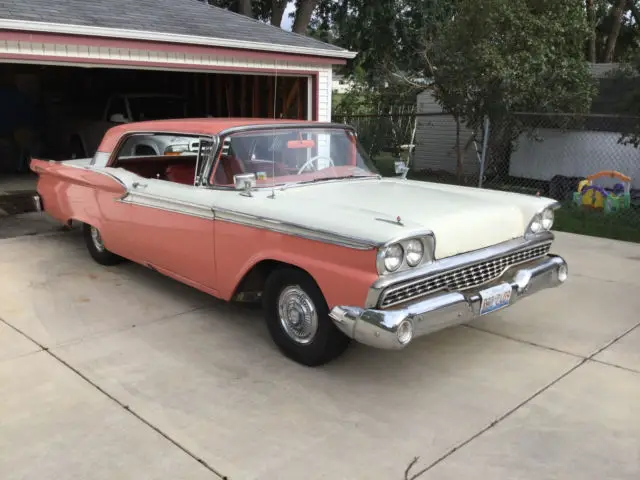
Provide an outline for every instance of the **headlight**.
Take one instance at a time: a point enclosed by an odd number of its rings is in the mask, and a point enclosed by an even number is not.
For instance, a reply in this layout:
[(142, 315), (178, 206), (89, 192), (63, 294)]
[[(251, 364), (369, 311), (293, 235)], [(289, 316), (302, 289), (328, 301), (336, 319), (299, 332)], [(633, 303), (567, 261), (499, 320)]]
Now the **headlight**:
[(530, 231), (535, 234), (539, 233), (543, 230), (542, 223), (540, 215), (536, 214), (533, 219), (530, 225)]
[(548, 231), (552, 228), (554, 221), (554, 213), (551, 208), (547, 208), (540, 213), (536, 214), (533, 218), (529, 226), (528, 232), (535, 234), (540, 233), (544, 231)]
[(387, 271), (392, 272), (397, 270), (401, 265), (403, 261), (404, 257), (404, 250), (400, 244), (392, 244), (386, 248), (383, 254), (384, 264)]
[(423, 258), (424, 254), (424, 247), (422, 242), (416, 239), (413, 239), (408, 242), (406, 246), (406, 260), (408, 265), (412, 267), (419, 265)]
[(435, 237), (430, 231), (425, 233), (410, 236), (406, 238), (393, 240), (378, 249), (376, 260), (376, 267), (379, 275), (384, 275), (393, 273), (397, 273), (423, 266), (433, 261), (435, 248)]
[(554, 214), (553, 210), (549, 209), (547, 209), (543, 211), (541, 220), (542, 228), (546, 230), (550, 230), (553, 225), (554, 221)]

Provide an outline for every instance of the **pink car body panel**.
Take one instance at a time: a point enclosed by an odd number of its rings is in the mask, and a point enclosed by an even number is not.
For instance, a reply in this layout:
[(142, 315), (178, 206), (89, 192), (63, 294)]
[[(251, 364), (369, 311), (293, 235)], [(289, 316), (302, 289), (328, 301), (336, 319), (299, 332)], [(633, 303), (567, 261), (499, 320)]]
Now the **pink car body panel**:
[[(363, 304), (371, 285), (378, 277), (375, 267), (376, 250), (359, 250), (217, 219), (208, 219), (121, 201), (127, 193), (126, 187), (108, 174), (58, 163), (33, 159), (30, 168), (39, 175), (37, 191), (41, 198), (46, 212), (61, 222), (78, 221), (92, 225), (100, 230), (106, 248), (118, 255), (154, 269), (163, 274), (222, 299), (230, 300), (244, 277), (257, 264), (264, 261), (276, 261), (303, 269), (312, 276), (321, 289), (330, 308), (342, 304)], [(109, 154), (116, 148), (124, 135), (133, 131), (169, 131), (178, 133), (215, 134), (221, 129), (264, 122), (260, 120), (224, 120), (205, 119), (197, 120), (157, 121), (120, 126), (109, 129), (98, 150)]]

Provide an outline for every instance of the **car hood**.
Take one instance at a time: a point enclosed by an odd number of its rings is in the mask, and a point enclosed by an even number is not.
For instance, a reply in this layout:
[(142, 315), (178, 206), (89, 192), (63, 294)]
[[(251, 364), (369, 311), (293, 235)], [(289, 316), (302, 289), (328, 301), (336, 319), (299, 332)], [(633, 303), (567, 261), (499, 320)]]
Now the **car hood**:
[(523, 236), (534, 214), (555, 201), (551, 199), (519, 194), (417, 181), (384, 178), (347, 180), (298, 185), (283, 189), (275, 188), (275, 199), (266, 200), (268, 193), (263, 190), (250, 201), (242, 203), (247, 207), (246, 213), (257, 214), (268, 218), (339, 235), (366, 240), (378, 244), (430, 230), (436, 237), (436, 258), (442, 258), (482, 248)]

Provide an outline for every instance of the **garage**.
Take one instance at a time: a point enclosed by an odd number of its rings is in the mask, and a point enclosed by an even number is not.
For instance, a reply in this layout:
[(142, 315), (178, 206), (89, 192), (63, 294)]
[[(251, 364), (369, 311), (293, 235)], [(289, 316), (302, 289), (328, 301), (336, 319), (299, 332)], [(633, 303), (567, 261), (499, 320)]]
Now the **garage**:
[(28, 170), (29, 157), (61, 159), (92, 155), (106, 129), (118, 123), (158, 118), (211, 117), (289, 118), (328, 121), (331, 116), (331, 81), (333, 65), (345, 63), (354, 53), (194, 0), (171, 0), (127, 2), (123, 0), (110, 1), (109, 5), (75, 0), (54, 3), (47, 0), (18, 1), (10, 0), (0, 6), (0, 191), (25, 190), (33, 179)]

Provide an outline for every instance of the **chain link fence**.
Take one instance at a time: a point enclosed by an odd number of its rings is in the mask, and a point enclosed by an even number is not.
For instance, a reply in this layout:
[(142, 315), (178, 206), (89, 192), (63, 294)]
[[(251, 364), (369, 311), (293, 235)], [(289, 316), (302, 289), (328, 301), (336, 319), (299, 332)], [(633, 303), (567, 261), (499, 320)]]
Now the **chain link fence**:
[(401, 159), (410, 164), (409, 178), (551, 197), (562, 203), (562, 207), (557, 213), (556, 227), (560, 230), (640, 242), (640, 148), (635, 146), (628, 135), (640, 126), (640, 118), (611, 115), (535, 114), (518, 113), (497, 124), (485, 124), (474, 131), (457, 122), (451, 115), (443, 113), (417, 113), (413, 110), (389, 114), (334, 114), (334, 121), (350, 124), (358, 130), (360, 141), (381, 173), (386, 176), (394, 176), (394, 162)]

